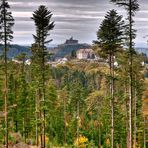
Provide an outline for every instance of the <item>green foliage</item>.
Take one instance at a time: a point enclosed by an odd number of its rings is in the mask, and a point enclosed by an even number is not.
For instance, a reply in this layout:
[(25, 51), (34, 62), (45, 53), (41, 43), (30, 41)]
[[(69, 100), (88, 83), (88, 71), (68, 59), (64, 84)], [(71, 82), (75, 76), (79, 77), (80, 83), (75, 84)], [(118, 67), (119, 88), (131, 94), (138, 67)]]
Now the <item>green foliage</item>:
[(12, 13), (9, 11), (10, 7), (7, 1), (8, 0), (1, 0), (0, 9), (0, 38), (1, 36), (0, 40), (1, 42), (5, 42), (5, 41), (7, 42), (12, 41), (13, 37), (12, 35), (13, 33), (12, 28), (14, 24), (14, 20), (12, 16)]
[[(89, 61), (80, 61), (73, 59), (65, 64), (59, 65), (57, 67), (53, 67), (47, 64), (48, 56), (46, 45), (52, 40), (48, 40), (49, 33), (54, 27), (54, 22), (51, 21), (52, 15), (45, 6), (40, 6), (33, 14), (32, 20), (34, 21), (36, 29), (36, 35), (33, 36), (35, 41), (30, 50), (32, 52), (31, 61), (31, 65), (25, 65), (26, 54), (22, 54), (16, 57), (21, 63), (16, 63), (12, 61), (8, 61), (7, 69), (8, 77), (8, 112), (9, 141), (15, 142), (17, 141), (13, 134), (20, 133), (23, 142), (31, 141), (35, 144), (45, 146), (43, 143), (43, 136), (45, 136), (47, 142), (45, 142), (47, 147), (60, 146), (68, 147), (68, 148), (76, 146), (77, 139), (81, 139), (82, 147), (111, 147), (111, 101), (114, 99), (114, 142), (116, 146), (123, 147), (127, 147), (128, 130), (129, 106), (128, 98), (129, 84), (129, 75), (130, 71), (129, 58), (129, 52), (122, 50), (122, 46), (125, 42), (125, 35), (129, 34), (129, 26), (132, 24), (126, 26), (127, 27), (126, 34), (124, 34), (124, 22), (121, 15), (120, 17), (114, 9), (109, 11), (102, 22), (97, 34), (97, 41), (95, 45), (104, 56), (103, 62)], [(132, 74), (133, 92), (134, 100), (132, 105), (134, 106), (132, 111), (134, 116), (133, 120), (136, 124), (137, 132), (136, 130), (137, 142), (140, 147), (143, 147), (143, 133), (138, 132), (143, 130), (142, 105), (143, 79), (142, 75), (143, 67), (141, 67), (141, 57), (137, 54), (133, 55)], [(5, 123), (3, 111), (4, 109), (4, 89), (3, 85), (4, 75), (4, 63), (0, 58), (0, 143), (4, 142)], [(131, 1), (133, 5), (128, 5), (128, 1), (120, 0), (111, 0), (119, 6), (124, 6), (128, 11), (130, 6), (132, 10), (131, 14), (133, 17), (138, 8), (138, 2), (133, 0)], [(69, 45), (63, 47), (61, 53), (64, 55), (68, 51), (74, 51), (71, 56), (75, 57), (75, 52), (80, 45), (73, 47)], [(110, 89), (110, 80), (114, 80), (114, 98), (111, 99)], [(13, 19), (11, 16), (8, 24), (10, 31), (13, 24)], [(105, 61), (109, 55), (112, 59), (110, 65)], [(115, 59), (118, 64), (117, 68), (112, 65)], [(12, 31), (8, 37), (8, 41), (11, 41)], [(110, 74), (110, 67), (114, 73), (114, 77)], [(135, 32), (130, 32), (133, 39)], [(9, 8), (7, 1), (2, 1), (6, 3), (7, 8)], [(3, 18), (1, 18), (0, 26), (2, 24)], [(1, 33), (2, 37), (3, 40), (3, 33)]]
[(52, 15), (50, 11), (48, 10), (46, 6), (43, 5), (39, 6), (38, 10), (34, 11), (33, 16), (31, 19), (33, 19), (35, 23), (36, 29), (36, 35), (34, 35), (35, 43), (40, 44), (38, 45), (44, 48), (44, 44), (46, 44), (52, 41), (53, 40), (46, 40), (46, 38), (50, 35), (49, 32), (51, 30), (54, 28), (54, 22), (51, 22), (51, 19)]
[(123, 19), (122, 21), (122, 16), (118, 15), (116, 11), (114, 10), (110, 10), (105, 17), (105, 18), (101, 24), (99, 29), (97, 33), (97, 35), (98, 41), (96, 43), (100, 45), (104, 51), (105, 53), (110, 54), (112, 49), (113, 51), (114, 49), (114, 53), (117, 49), (121, 48), (122, 43), (123, 45), (124, 33), (124, 27), (125, 27)]

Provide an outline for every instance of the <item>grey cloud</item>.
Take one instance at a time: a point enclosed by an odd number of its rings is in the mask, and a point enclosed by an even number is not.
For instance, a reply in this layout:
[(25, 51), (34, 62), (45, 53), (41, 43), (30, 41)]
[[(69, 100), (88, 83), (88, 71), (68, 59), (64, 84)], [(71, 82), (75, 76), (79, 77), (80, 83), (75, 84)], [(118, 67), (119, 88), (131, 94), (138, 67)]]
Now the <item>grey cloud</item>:
[[(26, 42), (26, 44), (30, 43), (30, 45), (33, 41), (32, 35), (35, 31), (34, 23), (33, 22), (30, 18), (32, 16), (32, 12), (38, 8), (38, 6), (42, 4), (47, 6), (52, 12), (53, 16), (52, 20), (55, 21), (56, 25), (54, 29), (51, 33), (51, 38), (53, 38), (55, 44), (56, 43), (60, 43), (64, 41), (67, 37), (73, 36), (78, 39), (82, 42), (87, 42), (91, 43), (96, 37), (96, 32), (107, 11), (111, 9), (117, 9), (120, 15), (121, 14), (125, 16), (123, 17), (126, 17), (124, 9), (120, 8), (109, 2), (111, 0), (35, 0), (29, 1), (31, 0), (25, 0), (24, 2), (19, 0), (7, 0), (10, 2), (12, 11), (16, 20), (14, 30), (14, 42), (17, 43), (22, 43)], [(148, 29), (147, 25), (148, 19), (148, 0), (139, 0), (141, 9), (136, 15), (135, 20), (136, 24), (135, 27), (137, 30), (138, 36), (137, 34), (137, 39), (135, 41), (139, 44), (144, 41), (140, 39), (142, 39), (143, 35), (148, 34)]]

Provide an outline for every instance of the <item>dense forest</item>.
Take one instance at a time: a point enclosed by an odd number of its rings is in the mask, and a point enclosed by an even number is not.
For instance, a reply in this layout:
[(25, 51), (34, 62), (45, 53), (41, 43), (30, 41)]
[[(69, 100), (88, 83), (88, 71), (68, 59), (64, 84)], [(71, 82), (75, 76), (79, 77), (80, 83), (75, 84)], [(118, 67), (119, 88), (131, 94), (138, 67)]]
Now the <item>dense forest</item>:
[(111, 0), (112, 4), (124, 8), (127, 13), (126, 21), (116, 10), (109, 10), (106, 14), (96, 34), (96, 40), (92, 42), (92, 48), (96, 54), (104, 60), (100, 62), (96, 61), (80, 60), (73, 58), (65, 63), (54, 66), (47, 63), (52, 55), (47, 50), (46, 45), (53, 41), (50, 38), (50, 31), (54, 29), (56, 23), (52, 21), (52, 12), (44, 5), (39, 6), (32, 14), (30, 18), (34, 23), (34, 28), (37, 32), (33, 35), (34, 41), (30, 48), (30, 64), (24, 63), (28, 57), (25, 52), (15, 57), (20, 62), (16, 62), (8, 58), (8, 54), (13, 36), (13, 28), (15, 21), (12, 15), (10, 7), (7, 0), (0, 0), (0, 40), (3, 51), (0, 57), (0, 147), (14, 147), (20, 143), (20, 148), (29, 147), (53, 148), (57, 147), (70, 148), (74, 147), (81, 148), (148, 148), (148, 132), (147, 128), (148, 116), (147, 104), (148, 94), (148, 79), (145, 77), (148, 72), (148, 67), (144, 64), (147, 59), (144, 55), (136, 52), (134, 48), (134, 40), (136, 36), (136, 31), (134, 28), (134, 17), (139, 8), (138, 0)]

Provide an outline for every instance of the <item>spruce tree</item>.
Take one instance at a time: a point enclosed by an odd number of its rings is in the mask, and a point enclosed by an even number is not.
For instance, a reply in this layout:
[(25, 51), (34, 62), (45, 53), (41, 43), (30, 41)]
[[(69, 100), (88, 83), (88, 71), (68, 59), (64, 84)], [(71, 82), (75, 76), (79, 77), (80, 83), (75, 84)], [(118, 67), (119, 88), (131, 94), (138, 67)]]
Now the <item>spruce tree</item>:
[(98, 41), (96, 41), (97, 45), (98, 43), (100, 47), (101, 46), (103, 52), (107, 55), (109, 59), (110, 75), (110, 89), (111, 107), (111, 138), (112, 148), (114, 148), (114, 119), (115, 113), (114, 108), (114, 97), (115, 93), (114, 86), (114, 78), (115, 80), (114, 74), (114, 70), (115, 54), (119, 49), (123, 43), (124, 29), (124, 21), (122, 20), (122, 16), (118, 15), (116, 11), (114, 10), (110, 10), (105, 17), (105, 18), (101, 24), (100, 28), (97, 33), (97, 35)]
[(41, 92), (42, 96), (41, 95), (42, 99), (42, 122), (43, 120), (42, 124), (41, 141), (41, 147), (45, 147), (45, 108), (44, 110), (46, 96), (45, 95), (45, 80), (46, 82), (45, 75), (45, 65), (47, 54), (47, 49), (45, 45), (48, 43), (49, 43), (53, 40), (50, 39), (49, 41), (47, 38), (50, 34), (49, 33), (54, 27), (54, 22), (51, 21), (52, 13), (51, 13), (46, 6), (41, 5), (35, 12), (34, 10), (33, 17), (30, 19), (34, 20), (34, 21), (36, 28), (36, 35), (33, 35), (34, 39), (35, 39), (35, 43), (37, 47), (37, 51), (35, 51), (40, 59), (41, 59), (40, 63), (38, 63), (41, 71), (41, 84), (42, 88)]
[(4, 106), (5, 110), (5, 143), (7, 148), (8, 148), (8, 81), (7, 64), (7, 56), (8, 44), (12, 41), (13, 37), (12, 35), (13, 33), (12, 28), (14, 24), (14, 20), (12, 16), (10, 10), (9, 12), (10, 7), (7, 1), (8, 0), (1, 0), (0, 9), (0, 37), (1, 41), (4, 45), (4, 69), (5, 81), (4, 92), (5, 108)]
[[(139, 10), (139, 7), (138, 0), (112, 0), (110, 1), (116, 4), (116, 5), (121, 6), (125, 8), (127, 12), (127, 14), (128, 18), (127, 16), (128, 23), (126, 31), (127, 37), (127, 42), (128, 52), (129, 56), (128, 54), (129, 66), (129, 136), (128, 140), (129, 138), (129, 143), (128, 147), (131, 148), (133, 144), (132, 143), (133, 124), (132, 111), (133, 110), (132, 106), (134, 97), (133, 92), (133, 85), (134, 87), (133, 80), (133, 56), (135, 53), (134, 47), (134, 43), (133, 40), (134, 40), (136, 35), (135, 34), (135, 30), (133, 28), (134, 22), (133, 17), (135, 16), (135, 12)], [(135, 143), (134, 144), (135, 146)]]

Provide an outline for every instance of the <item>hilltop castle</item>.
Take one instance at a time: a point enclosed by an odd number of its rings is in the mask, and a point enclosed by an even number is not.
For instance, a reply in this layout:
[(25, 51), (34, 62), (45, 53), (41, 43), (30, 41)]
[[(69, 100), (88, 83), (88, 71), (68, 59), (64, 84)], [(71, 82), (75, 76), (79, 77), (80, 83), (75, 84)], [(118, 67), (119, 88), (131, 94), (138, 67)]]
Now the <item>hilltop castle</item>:
[(63, 44), (69, 45), (70, 44), (78, 44), (78, 40), (74, 40), (72, 36), (70, 39), (66, 40), (67, 41)]

